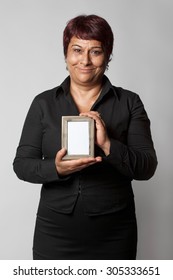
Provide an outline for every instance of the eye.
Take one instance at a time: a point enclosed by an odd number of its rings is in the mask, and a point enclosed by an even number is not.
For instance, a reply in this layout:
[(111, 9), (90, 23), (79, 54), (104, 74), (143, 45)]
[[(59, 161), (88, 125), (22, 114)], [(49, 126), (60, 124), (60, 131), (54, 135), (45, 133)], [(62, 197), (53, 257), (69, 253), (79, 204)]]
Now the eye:
[(79, 48), (73, 48), (73, 52), (78, 54), (82, 53), (82, 50)]
[(91, 55), (96, 56), (98, 56), (102, 54), (104, 52), (101, 50), (93, 50), (95, 49), (91, 50), (90, 54), (91, 52)]

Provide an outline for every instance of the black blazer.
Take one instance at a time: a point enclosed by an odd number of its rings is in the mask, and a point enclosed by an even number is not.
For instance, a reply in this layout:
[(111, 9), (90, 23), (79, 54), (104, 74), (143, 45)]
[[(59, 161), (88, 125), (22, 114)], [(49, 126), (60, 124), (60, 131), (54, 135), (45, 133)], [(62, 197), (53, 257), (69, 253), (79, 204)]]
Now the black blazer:
[(103, 88), (100, 96), (91, 109), (99, 112), (106, 125), (111, 142), (111, 146), (110, 155), (105, 156), (99, 148), (95, 146), (95, 154), (103, 157), (102, 161), (70, 176), (60, 177), (57, 172), (55, 166), (55, 158), (57, 151), (61, 149), (61, 117), (68, 115), (78, 115), (79, 113), (71, 96), (69, 90), (70, 78), (68, 77), (60, 86), (37, 95), (33, 100), (25, 121), (20, 141), (14, 161), (14, 170), (19, 178), (27, 182), (42, 184), (41, 197), (41, 202), (50, 208), (62, 213), (71, 213), (80, 190), (84, 203), (85, 210), (88, 215), (94, 215), (113, 212), (123, 208), (133, 201), (133, 194), (131, 183), (132, 179), (141, 180), (146, 180), (152, 177), (155, 171), (157, 164), (156, 154), (154, 149), (150, 131), (150, 123), (143, 105), (138, 95), (127, 90), (112, 85), (106, 76), (103, 77)]

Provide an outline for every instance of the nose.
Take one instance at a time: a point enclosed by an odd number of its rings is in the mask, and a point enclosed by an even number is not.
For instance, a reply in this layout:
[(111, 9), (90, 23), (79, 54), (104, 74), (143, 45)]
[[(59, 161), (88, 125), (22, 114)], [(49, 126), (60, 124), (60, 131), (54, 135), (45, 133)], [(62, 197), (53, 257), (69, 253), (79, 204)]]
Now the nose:
[(89, 52), (85, 52), (82, 54), (81, 61), (80, 63), (84, 65), (85, 66), (89, 65), (90, 63), (91, 65), (90, 54)]

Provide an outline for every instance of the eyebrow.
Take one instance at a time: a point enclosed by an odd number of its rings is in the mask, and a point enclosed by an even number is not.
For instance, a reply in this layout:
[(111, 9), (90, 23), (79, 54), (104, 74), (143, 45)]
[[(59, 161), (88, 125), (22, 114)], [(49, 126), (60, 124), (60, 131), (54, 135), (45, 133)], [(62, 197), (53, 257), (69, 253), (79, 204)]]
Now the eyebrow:
[[(78, 47), (82, 48), (82, 46), (77, 44), (74, 44), (70, 47)], [(94, 48), (98, 48), (102, 49), (102, 47), (100, 46), (92, 46), (91, 49)]]

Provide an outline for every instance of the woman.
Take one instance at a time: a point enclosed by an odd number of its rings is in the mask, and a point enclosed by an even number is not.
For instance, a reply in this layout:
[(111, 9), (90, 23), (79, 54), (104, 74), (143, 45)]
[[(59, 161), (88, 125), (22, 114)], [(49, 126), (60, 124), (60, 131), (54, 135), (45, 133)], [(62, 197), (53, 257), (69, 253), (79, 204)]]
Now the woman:
[[(109, 80), (104, 74), (111, 59), (113, 44), (113, 35), (110, 25), (102, 18), (95, 15), (85, 16), (81, 15), (69, 21), (65, 29), (63, 38), (65, 59), (69, 75), (61, 85), (36, 96), (28, 112), (14, 163), (14, 170), (19, 178), (29, 182), (42, 184), (41, 196), (38, 210), (34, 237), (33, 254), (33, 259), (136, 259), (137, 233), (134, 199), (131, 183), (132, 179), (141, 180), (146, 180), (152, 177), (158, 164), (150, 132), (150, 123), (141, 100), (137, 94), (112, 85)], [(67, 151), (61, 147), (61, 117), (68, 115), (83, 115), (95, 120), (95, 157), (83, 158), (72, 160), (62, 160)]]

